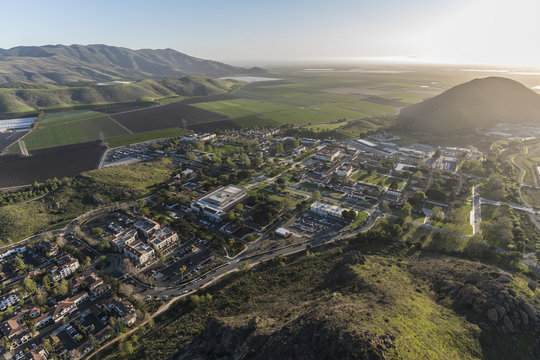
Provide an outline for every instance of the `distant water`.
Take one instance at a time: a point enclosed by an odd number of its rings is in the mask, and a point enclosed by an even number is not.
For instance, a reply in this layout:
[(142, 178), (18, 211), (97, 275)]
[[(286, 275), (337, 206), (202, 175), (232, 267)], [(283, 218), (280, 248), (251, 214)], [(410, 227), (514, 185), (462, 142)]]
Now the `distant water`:
[(283, 80), (280, 78), (270, 78), (266, 77), (248, 76), (239, 76), (235, 77), (234, 76), (230, 77), (223, 77), (219, 79), (228, 79), (233, 80), (250, 83), (256, 82), (269, 81), (274, 81)]
[(409, 72), (410, 71), (402, 70), (377, 69), (356, 69), (342, 70), (338, 70), (330, 68), (309, 68), (301, 70), (304, 72), (333, 72), (340, 73), (347, 72), (362, 73), (385, 74), (396, 74)]

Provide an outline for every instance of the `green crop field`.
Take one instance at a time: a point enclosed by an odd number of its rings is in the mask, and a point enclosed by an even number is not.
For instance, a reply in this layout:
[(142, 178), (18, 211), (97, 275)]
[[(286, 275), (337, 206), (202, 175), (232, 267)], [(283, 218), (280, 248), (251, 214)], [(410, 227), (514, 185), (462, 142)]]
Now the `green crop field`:
[(75, 143), (99, 139), (101, 134), (105, 138), (129, 134), (126, 130), (108, 117), (98, 117), (95, 118), (51, 126), (37, 129), (24, 138), (28, 150), (32, 150)]
[(71, 111), (55, 112), (47, 112), (44, 117), (40, 124), (41, 127), (52, 125), (54, 124), (70, 122), (89, 119), (105, 115), (103, 113), (90, 110), (69, 110)]
[(217, 101), (194, 104), (193, 106), (199, 107), (199, 108), (215, 112), (232, 117), (237, 117), (285, 110), (288, 108), (280, 105), (247, 99), (234, 99), (236, 100)]
[(280, 124), (287, 124), (300, 125), (312, 123), (326, 122), (331, 121), (336, 119), (317, 112), (309, 109), (291, 109), (289, 110), (271, 113), (265, 114), (268, 118), (277, 122)]
[(174, 137), (179, 137), (188, 134), (188, 132), (180, 128), (171, 128), (167, 129), (164, 129), (133, 134), (114, 137), (107, 138), (106, 141), (109, 145), (110, 148), (114, 148), (151, 140), (158, 139)]
[(371, 115), (390, 115), (396, 113), (396, 108), (391, 106), (382, 105), (366, 101), (356, 101), (352, 102), (343, 102), (343, 106), (350, 109), (365, 113)]
[(364, 113), (348, 109), (340, 106), (341, 105), (327, 104), (323, 104), (323, 105), (316, 107), (309, 108), (318, 113), (329, 117), (333, 120), (340, 119), (360, 119), (369, 117), (371, 115)]

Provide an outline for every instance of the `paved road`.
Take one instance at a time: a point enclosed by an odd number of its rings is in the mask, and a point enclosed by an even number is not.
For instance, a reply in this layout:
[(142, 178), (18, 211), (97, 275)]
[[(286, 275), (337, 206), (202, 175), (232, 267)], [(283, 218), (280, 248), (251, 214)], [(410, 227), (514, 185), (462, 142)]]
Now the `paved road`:
[(481, 215), (481, 203), (479, 194), (477, 192), (477, 185), (472, 186), (472, 206), (470, 218), (470, 223), (473, 229), (473, 235), (479, 233), (480, 233)]
[(531, 207), (523, 205), (513, 204), (505, 202), (498, 201), (487, 199), (479, 196), (479, 200), (480, 204), (485, 204), (497, 206), (508, 206), (511, 208), (522, 211), (530, 213), (537, 214), (537, 210)]

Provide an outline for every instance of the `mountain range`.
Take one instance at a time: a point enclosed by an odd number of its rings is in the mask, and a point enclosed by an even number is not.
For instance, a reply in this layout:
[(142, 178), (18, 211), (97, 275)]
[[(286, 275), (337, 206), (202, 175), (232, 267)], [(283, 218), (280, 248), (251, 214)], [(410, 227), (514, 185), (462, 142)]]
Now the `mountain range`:
[(505, 123), (517, 125), (540, 125), (540, 95), (518, 82), (507, 78), (497, 77), (486, 77), (488, 78), (477, 79), (456, 86), (437, 96), (407, 107), (400, 111), (396, 127), (414, 133), (439, 135), (456, 134), (464, 134), (476, 129), (487, 129), (499, 123)]
[(130, 80), (176, 78), (194, 74), (215, 77), (236, 74), (251, 74), (264, 72), (260, 68), (247, 69), (228, 65), (220, 62), (193, 57), (172, 49), (153, 50), (149, 49), (134, 50), (126, 48), (98, 44), (96, 45), (68, 45), (22, 46), (6, 49), (0, 49), (0, 84), (5, 88), (14, 83), (25, 83), (63, 85), (79, 85), (98, 82), (118, 80)]

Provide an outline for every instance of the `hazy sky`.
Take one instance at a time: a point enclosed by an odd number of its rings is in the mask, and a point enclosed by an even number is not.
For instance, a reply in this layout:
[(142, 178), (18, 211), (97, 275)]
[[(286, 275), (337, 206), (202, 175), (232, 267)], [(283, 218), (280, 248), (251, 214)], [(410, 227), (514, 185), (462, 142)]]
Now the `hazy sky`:
[(529, 65), (540, 66), (539, 26), (536, 19), (540, 14), (540, 0), (334, 0), (330, 1), (278, 0), (259, 1), (255, 0), (158, 0), (150, 1), (90, 0), (86, 1), (70, 0), (0, 0), (2, 15), (0, 23), (0, 49), (23, 45), (68, 44), (88, 44), (101, 43), (132, 48), (172, 48), (195, 56), (245, 64), (304, 59), (314, 60), (369, 58), (415, 59), (425, 61)]

